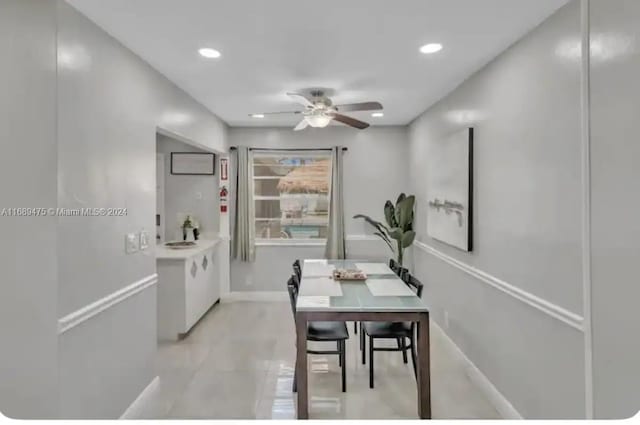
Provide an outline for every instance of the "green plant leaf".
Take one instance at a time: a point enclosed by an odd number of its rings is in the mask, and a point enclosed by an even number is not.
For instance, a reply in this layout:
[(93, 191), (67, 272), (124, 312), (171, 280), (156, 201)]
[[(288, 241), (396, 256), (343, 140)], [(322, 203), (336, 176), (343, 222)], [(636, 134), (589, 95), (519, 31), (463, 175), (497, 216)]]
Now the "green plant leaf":
[(354, 219), (363, 218), (366, 222), (375, 227), (384, 226), (382, 223), (375, 220), (374, 220), (368, 216), (362, 214), (358, 214), (353, 216)]
[(391, 241), (389, 237), (386, 233), (387, 232), (383, 232), (377, 231), (379, 232), (375, 232), (374, 235), (378, 235), (380, 237), (386, 241), (384, 242), (390, 243)]
[(413, 231), (408, 231), (403, 234), (402, 240), (402, 244), (403, 248), (407, 248), (407, 247), (411, 246), (415, 239), (416, 233)]
[(402, 200), (397, 206), (396, 211), (398, 226), (404, 230), (408, 230), (412, 224), (413, 212), (415, 201), (415, 196), (411, 195)]
[(365, 215), (359, 214), (352, 217), (355, 219), (361, 218), (363, 219), (369, 224), (375, 228), (378, 232), (386, 234), (388, 233), (388, 228), (383, 224), (382, 223), (372, 219)]
[(385, 219), (389, 227), (397, 227), (397, 223), (395, 221), (395, 208), (393, 204), (389, 200), (385, 202), (384, 211)]
[(387, 236), (385, 234), (377, 232), (375, 232), (374, 235), (378, 236), (387, 244), (389, 248), (393, 251), (393, 248), (391, 243)]
[(391, 229), (389, 229), (388, 234), (391, 238), (397, 241), (401, 241), (402, 240), (403, 232), (401, 228), (397, 227)]
[(406, 193), (401, 193), (398, 198), (397, 200), (395, 212), (395, 226), (401, 227), (404, 228), (404, 227), (401, 222), (402, 218), (402, 213), (401, 209), (403, 205), (407, 198), (408, 197), (404, 194)]

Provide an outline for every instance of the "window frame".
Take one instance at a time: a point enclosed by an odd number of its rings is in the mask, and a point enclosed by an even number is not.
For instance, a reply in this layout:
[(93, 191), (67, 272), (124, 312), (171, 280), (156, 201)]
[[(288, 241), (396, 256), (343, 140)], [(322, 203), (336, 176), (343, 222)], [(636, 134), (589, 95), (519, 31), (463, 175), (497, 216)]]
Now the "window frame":
[[(303, 149), (299, 150), (291, 149), (284, 150), (272, 149), (263, 149), (252, 151), (251, 162), (251, 178), (252, 202), (254, 202), (252, 223), (254, 236), (257, 232), (256, 224), (259, 220), (264, 221), (270, 220), (269, 218), (261, 217), (257, 217), (255, 203), (258, 200), (276, 200), (280, 201), (281, 196), (256, 195), (255, 190), (255, 181), (266, 180), (278, 180), (282, 178), (281, 176), (255, 176), (256, 158), (266, 157), (289, 158), (302, 158), (306, 157), (328, 159), (331, 164), (327, 175), (328, 183), (328, 191), (326, 195), (327, 203), (329, 206), (331, 195), (331, 169), (333, 165), (333, 159), (330, 150), (320, 148), (316, 149)], [(298, 246), (321, 247), (326, 245), (327, 238), (261, 238), (255, 235), (255, 246)], [(327, 223), (326, 225), (327, 231), (329, 226), (329, 211), (327, 211)], [(279, 220), (275, 218), (272, 220)]]

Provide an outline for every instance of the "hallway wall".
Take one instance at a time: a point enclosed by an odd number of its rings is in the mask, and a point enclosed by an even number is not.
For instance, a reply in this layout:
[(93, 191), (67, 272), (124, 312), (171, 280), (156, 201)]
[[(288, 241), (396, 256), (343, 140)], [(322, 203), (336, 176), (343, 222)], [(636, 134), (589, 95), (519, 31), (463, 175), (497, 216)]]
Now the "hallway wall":
[(640, 74), (640, 3), (636, 0), (590, 0), (591, 82), (591, 142), (592, 296), (594, 411), (596, 418), (628, 418), (640, 411), (640, 365), (640, 311), (638, 305), (640, 290), (637, 268), (640, 258), (638, 243), (640, 239), (640, 144), (638, 138), (638, 114), (640, 110), (640, 86), (637, 79)]
[[(57, 188), (57, 151), (55, 133), (56, 108), (55, 87), (56, 23), (54, 2), (15, 0), (2, 0), (0, 5), (0, 142), (2, 149), (0, 156), (0, 211), (6, 208), (47, 208), (56, 206)], [(56, 416), (57, 402), (55, 395), (57, 380), (57, 263), (55, 255), (57, 219), (52, 216), (10, 216), (2, 214), (0, 218), (0, 268), (2, 275), (0, 284), (0, 412), (11, 417), (34, 418), (50, 418)]]
[(220, 153), (227, 150), (227, 125), (63, 1), (6, 0), (0, 3), (0, 57), (8, 58), (0, 69), (0, 123), (4, 153), (0, 158), (1, 208), (127, 208), (124, 216), (95, 217), (67, 216), (0, 217), (2, 238), (13, 242), (0, 247), (0, 265), (3, 271), (0, 299), (0, 335), (5, 343), (0, 351), (0, 411), (17, 418), (118, 418), (155, 376), (153, 361), (156, 350), (156, 267), (152, 244), (149, 250), (126, 256), (124, 249), (124, 234), (145, 229), (155, 235), (155, 156), (157, 127)]
[[(580, 3), (574, 0), (543, 23), (413, 122), (410, 131), (411, 182), (418, 197), (417, 210), (418, 243), (414, 252), (415, 273), (425, 282), (425, 298), (432, 306), (432, 316), (470, 359), (524, 418), (579, 418), (585, 416), (584, 345), (582, 326), (582, 282), (581, 63), (574, 55), (581, 38)], [(474, 127), (474, 178), (473, 253), (462, 252), (429, 237), (426, 222), (428, 194), (426, 184), (430, 150), (449, 134), (469, 126)]]
[[(126, 216), (108, 217), (61, 217), (58, 226), (58, 261), (59, 271), (58, 312), (62, 329), (59, 343), (60, 357), (60, 416), (66, 418), (118, 418), (155, 377), (153, 361), (156, 350), (156, 267), (154, 249), (156, 196), (155, 178), (156, 138), (157, 127), (217, 151), (225, 151), (227, 147), (225, 124), (164, 77), (64, 1), (58, 1), (58, 162), (61, 172), (58, 178), (58, 206), (66, 208), (90, 207), (127, 208)], [(148, 250), (127, 255), (124, 249), (125, 233), (148, 230), (152, 243)], [(99, 313), (91, 316), (82, 313), (86, 307)], [(77, 315), (87, 320), (75, 322)], [(120, 302), (109, 303), (113, 296)]]

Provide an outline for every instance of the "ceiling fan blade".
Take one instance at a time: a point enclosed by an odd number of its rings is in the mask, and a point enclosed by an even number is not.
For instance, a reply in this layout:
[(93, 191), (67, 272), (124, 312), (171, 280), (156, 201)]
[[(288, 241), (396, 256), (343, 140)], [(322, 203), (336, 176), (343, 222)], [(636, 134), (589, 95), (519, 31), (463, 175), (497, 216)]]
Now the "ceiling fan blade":
[(333, 113), (335, 114), (331, 114), (334, 120), (338, 121), (342, 123), (361, 130), (369, 127), (370, 125), (367, 123), (345, 115), (339, 114)]
[(300, 114), (304, 111), (280, 111), (278, 112), (268, 112), (253, 114), (249, 114), (249, 116), (264, 115), (262, 116), (273, 115), (292, 114)]
[(338, 105), (334, 107), (340, 112), (361, 111), (365, 111), (382, 110), (383, 108), (382, 104), (378, 102), (364, 102), (360, 103), (354, 103), (352, 104)]
[(294, 129), (294, 131), (299, 131), (305, 129), (308, 125), (308, 121), (307, 123), (306, 119), (304, 119), (298, 123)]
[(313, 103), (308, 100), (304, 95), (297, 93), (287, 93), (288, 96), (294, 101), (306, 107), (314, 107)]

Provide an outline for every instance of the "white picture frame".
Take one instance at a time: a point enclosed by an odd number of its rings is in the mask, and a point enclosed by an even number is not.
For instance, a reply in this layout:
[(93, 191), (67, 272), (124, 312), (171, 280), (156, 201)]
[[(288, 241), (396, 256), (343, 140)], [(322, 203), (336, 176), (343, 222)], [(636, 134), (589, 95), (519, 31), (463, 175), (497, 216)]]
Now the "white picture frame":
[(473, 151), (474, 128), (468, 128), (452, 134), (432, 145), (429, 152), (427, 170), (427, 234), (432, 238), (467, 252), (471, 252), (473, 248)]

